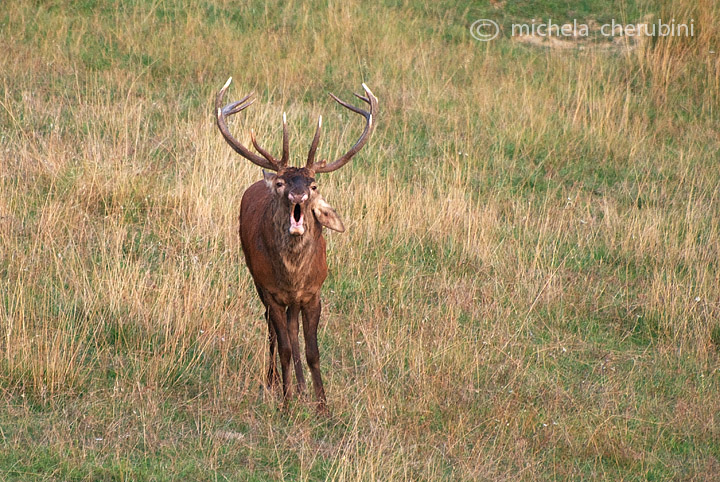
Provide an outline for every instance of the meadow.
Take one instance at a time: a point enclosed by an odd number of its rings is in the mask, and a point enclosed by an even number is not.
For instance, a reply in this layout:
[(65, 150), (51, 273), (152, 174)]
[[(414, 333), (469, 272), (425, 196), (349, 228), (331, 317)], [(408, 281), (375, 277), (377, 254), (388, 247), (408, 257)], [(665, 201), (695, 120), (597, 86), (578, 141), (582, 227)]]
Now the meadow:
[[(494, 2), (387, 0), (381, 2), (112, 0), (0, 2), (0, 382), (0, 480), (719, 480), (720, 464), (720, 6), (709, 0), (598, 1), (522, 0)], [(344, 220), (346, 233), (327, 232), (329, 273), (318, 340), (330, 415), (317, 416), (308, 400), (296, 399), (283, 411), (280, 395), (263, 389), (267, 347), (264, 315), (244, 262), (236, 229), (241, 192), (262, 176), (260, 169), (232, 152), (218, 132), (213, 119), (214, 95), (231, 75), (230, 100), (255, 90), (257, 103), (230, 121), (232, 132), (248, 143), (251, 127), (271, 152), (280, 152), (281, 113), (288, 112), (292, 164), (304, 163), (318, 114), (324, 117), (319, 156), (334, 158), (347, 150), (362, 129), (362, 120), (331, 101), (328, 91), (348, 100), (365, 81), (381, 102), (377, 128), (369, 144), (344, 169), (318, 178), (320, 190)], [(644, 16), (695, 20), (694, 38), (655, 38), (640, 48), (553, 49), (521, 44), (508, 36), (509, 23), (537, 18), (637, 21)], [(477, 42), (468, 28), (478, 18), (497, 19), (504, 33), (493, 42)]]

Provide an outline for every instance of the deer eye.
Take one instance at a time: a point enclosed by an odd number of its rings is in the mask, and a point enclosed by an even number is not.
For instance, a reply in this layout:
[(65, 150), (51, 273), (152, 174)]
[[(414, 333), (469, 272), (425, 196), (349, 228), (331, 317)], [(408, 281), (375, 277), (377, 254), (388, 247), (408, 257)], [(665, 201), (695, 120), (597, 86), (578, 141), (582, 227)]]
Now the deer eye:
[(313, 190), (317, 190), (317, 186), (316, 185), (312, 185), (311, 188)]
[(283, 187), (284, 183), (282, 182), (276, 182), (276, 187), (280, 188)]

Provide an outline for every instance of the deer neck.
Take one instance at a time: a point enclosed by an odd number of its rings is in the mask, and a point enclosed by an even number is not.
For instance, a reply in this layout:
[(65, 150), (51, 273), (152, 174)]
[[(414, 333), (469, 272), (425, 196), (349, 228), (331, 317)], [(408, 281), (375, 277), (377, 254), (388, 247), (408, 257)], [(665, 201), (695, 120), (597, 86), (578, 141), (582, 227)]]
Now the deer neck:
[(310, 209), (305, 212), (305, 231), (303, 235), (294, 235), (289, 233), (290, 223), (290, 209), (280, 200), (274, 198), (270, 207), (272, 222), (272, 234), (277, 247), (278, 254), (286, 270), (291, 272), (302, 268), (312, 257), (319, 232), (319, 228)]

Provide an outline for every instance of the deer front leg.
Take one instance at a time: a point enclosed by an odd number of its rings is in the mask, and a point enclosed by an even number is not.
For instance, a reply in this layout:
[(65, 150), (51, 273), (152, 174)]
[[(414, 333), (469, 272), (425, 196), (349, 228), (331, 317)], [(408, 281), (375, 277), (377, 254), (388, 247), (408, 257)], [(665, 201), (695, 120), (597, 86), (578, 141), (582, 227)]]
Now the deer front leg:
[(290, 342), (292, 350), (292, 354), (294, 369), (296, 376), (298, 393), (303, 394), (306, 385), (304, 376), (299, 344), (299, 319), (300, 309), (298, 305), (291, 305), (287, 310), (287, 323)]
[(317, 332), (321, 311), (320, 295), (319, 294), (314, 297), (312, 301), (302, 307), (302, 316), (305, 345), (306, 357), (312, 377), (314, 390), (318, 404), (318, 410), (322, 412), (326, 410), (326, 399), (320, 369), (320, 360), (319, 351), (317, 343)]
[(270, 319), (275, 332), (280, 358), (282, 372), (283, 390), (284, 403), (288, 400), (291, 391), (290, 384), (290, 360), (292, 351), (284, 307), (274, 301), (268, 301), (268, 307)]

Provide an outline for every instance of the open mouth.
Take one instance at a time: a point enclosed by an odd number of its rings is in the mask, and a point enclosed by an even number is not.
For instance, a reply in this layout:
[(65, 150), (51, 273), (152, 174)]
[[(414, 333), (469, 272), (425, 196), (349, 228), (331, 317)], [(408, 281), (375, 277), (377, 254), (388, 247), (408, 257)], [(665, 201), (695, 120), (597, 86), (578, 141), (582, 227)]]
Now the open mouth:
[(290, 217), (290, 226), (289, 233), (295, 235), (300, 235), (304, 234), (304, 218), (300, 204), (294, 204)]

